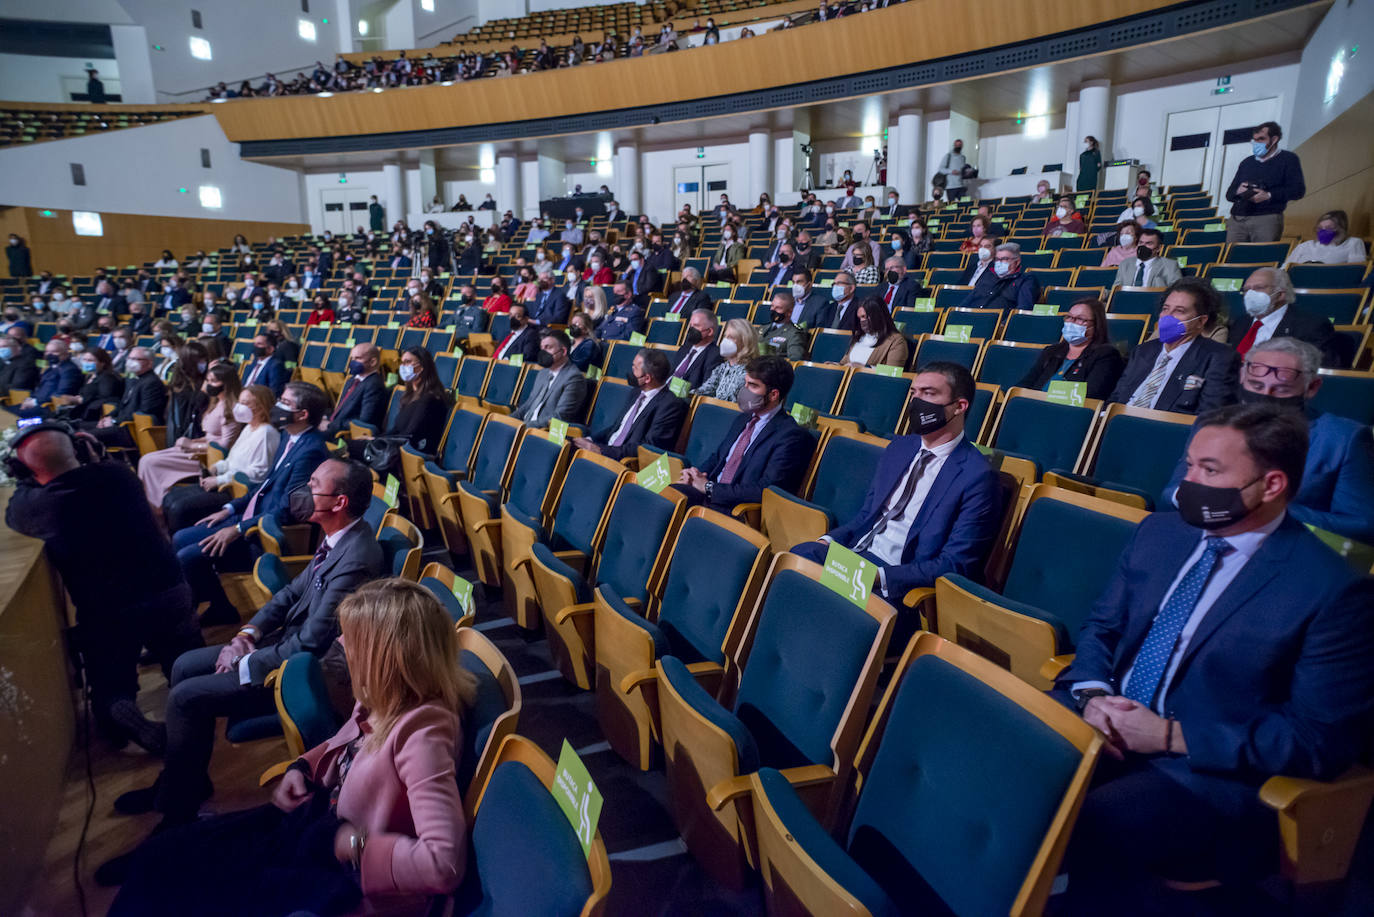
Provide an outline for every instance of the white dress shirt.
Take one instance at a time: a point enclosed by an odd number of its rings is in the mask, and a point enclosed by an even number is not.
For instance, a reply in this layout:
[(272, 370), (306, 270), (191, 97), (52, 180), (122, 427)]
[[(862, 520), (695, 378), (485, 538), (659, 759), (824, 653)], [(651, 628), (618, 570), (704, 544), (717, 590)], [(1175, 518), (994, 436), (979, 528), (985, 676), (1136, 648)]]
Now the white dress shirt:
[[(1175, 372), (1179, 362), (1190, 347), (1195, 339), (1191, 339), (1170, 351), (1165, 344), (1161, 350), (1161, 355), (1167, 357), (1168, 361), (1163, 380), (1154, 394), (1148, 407), (1154, 409), (1165, 388)], [(1158, 363), (1159, 357), (1156, 357), (1155, 363), (1151, 365), (1150, 370), (1137, 388), (1137, 392), (1146, 385), (1149, 379)], [(1128, 404), (1133, 402), (1135, 395), (1134, 391), (1131, 398), (1126, 400)]]
[(523, 326), (510, 335), (501, 347), (495, 357), (498, 360), (503, 360), (512, 348), (528, 330), (528, 326)]
[[(901, 562), (909, 531), (947, 458), (963, 441), (962, 435), (929, 450), (934, 456), (924, 470), (910, 500), (901, 514), (889, 520), (885, 528), (873, 540), (868, 552), (887, 565), (895, 565)], [(884, 506), (884, 510), (892, 506), (901, 496), (916, 465), (919, 451), (898, 481)]]
[(216, 474), (216, 485), (222, 485), (230, 482), (236, 473), (242, 472), (252, 481), (259, 481), (265, 478), (279, 443), (280, 432), (269, 423), (262, 423), (255, 429), (249, 425), (245, 427), (225, 458), (216, 463), (210, 470)]
[[(1224, 538), (1232, 549), (1219, 557), (1174, 647), (1154, 702), (1154, 711), (1165, 716), (1168, 691), (1183, 656), (1203, 619), (1265, 541), (1279, 526), (1286, 516), (1286, 512), (1255, 530)], [(1202, 532), (1193, 550), (1180, 566), (1156, 613), (1163, 609), (1183, 578), (1202, 556), (1211, 533)], [(1085, 681), (1072, 684), (1072, 691), (1088, 688), (1099, 688), (1117, 694), (1110, 685), (1099, 681)], [(1121, 691), (1125, 690), (1135, 667), (1134, 659), (1121, 680)]]
[(1260, 326), (1256, 333), (1253, 344), (1261, 344), (1271, 339), (1286, 313), (1288, 307), (1286, 304), (1260, 319)]
[[(608, 438), (606, 443), (614, 443), (621, 433), (622, 428), (627, 428), (645, 412), (653, 398), (666, 388), (666, 384), (653, 389), (640, 392), (643, 398), (638, 411), (633, 412), (628, 408), (621, 422)], [(635, 402), (631, 401), (631, 409)], [(639, 400), (638, 395), (635, 400)]]
[(679, 375), (678, 369), (682, 370), (681, 375), (685, 375), (708, 345), (704, 343), (694, 346), (684, 357), (674, 371), (674, 375)]

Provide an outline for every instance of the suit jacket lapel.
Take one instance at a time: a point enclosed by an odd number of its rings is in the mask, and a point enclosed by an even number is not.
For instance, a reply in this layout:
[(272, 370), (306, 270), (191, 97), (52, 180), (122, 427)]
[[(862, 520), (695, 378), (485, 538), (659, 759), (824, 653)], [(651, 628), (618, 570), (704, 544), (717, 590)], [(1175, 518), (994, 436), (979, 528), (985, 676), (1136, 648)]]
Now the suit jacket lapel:
[[(1157, 403), (1161, 409), (1168, 410), (1163, 405), (1170, 404), (1182, 394), (1185, 379), (1192, 374), (1200, 355), (1200, 348), (1193, 346), (1202, 338), (1196, 338), (1193, 343), (1181, 357), (1166, 380)], [(1160, 348), (1160, 353), (1164, 352), (1162, 342)], [(1157, 362), (1159, 354), (1156, 354), (1155, 358)]]
[(1122, 674), (1126, 661), (1134, 658), (1162, 604), (1165, 595), (1182, 565), (1197, 546), (1197, 531), (1179, 523), (1178, 533), (1191, 533), (1173, 535), (1162, 549), (1164, 555), (1157, 564), (1153, 565), (1148, 578), (1141, 588), (1139, 600), (1133, 606), (1137, 613), (1128, 616), (1121, 640), (1117, 644), (1113, 669), (1118, 674)]

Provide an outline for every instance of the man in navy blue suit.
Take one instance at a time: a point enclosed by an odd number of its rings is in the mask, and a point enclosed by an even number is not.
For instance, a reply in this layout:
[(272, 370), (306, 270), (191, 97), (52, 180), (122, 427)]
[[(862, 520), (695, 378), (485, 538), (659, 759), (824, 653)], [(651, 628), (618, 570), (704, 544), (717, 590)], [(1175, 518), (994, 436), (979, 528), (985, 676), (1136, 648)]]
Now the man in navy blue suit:
[(254, 337), (253, 361), (246, 362), (242, 374), (242, 381), (244, 386), (255, 384), (264, 385), (271, 389), (275, 395), (280, 396), (290, 378), (291, 373), (287, 370), (284, 364), (276, 355), (276, 348), (279, 341), (275, 333), (263, 330)]
[(1271, 873), (1278, 861), (1275, 816), (1261, 805), (1256, 790), (1272, 774), (1330, 780), (1351, 765), (1365, 747), (1374, 704), (1374, 582), (1360, 577), (1288, 511), (1301, 485), (1309, 435), (1300, 413), (1269, 404), (1227, 406), (1203, 417), (1188, 448), (1188, 473), (1178, 492), (1179, 513), (1155, 513), (1143, 521), (1117, 563), (1115, 573), (1078, 636), (1076, 658), (1058, 679), (1054, 694), (1106, 735), (1108, 743), (1074, 831), (1068, 858), (1070, 913), (1117, 913), (1123, 896), (1139, 894), (1154, 877), (1183, 881), (1253, 878)]
[(754, 358), (745, 366), (745, 384), (738, 393), (740, 412), (716, 450), (700, 469), (693, 467), (684, 468), (675, 487), (687, 495), (689, 501), (727, 514), (738, 504), (760, 501), (765, 488), (776, 486), (793, 493), (801, 486), (816, 444), (816, 439), (782, 408), (794, 382), (792, 365), (783, 357), (771, 355)]
[(201, 619), (203, 624), (237, 623), (240, 617), (220, 584), (218, 573), (247, 571), (252, 565), (251, 551), (242, 536), (264, 516), (273, 516), (282, 526), (296, 521), (291, 514), (289, 493), (307, 481), (317, 466), (328, 457), (326, 443), (318, 428), (328, 406), (326, 394), (311, 383), (289, 382), (272, 411), (272, 421), (283, 433), (270, 473), (260, 486), (173, 536), (173, 545), (197, 604), (207, 601), (211, 604)]
[(832, 540), (878, 564), (877, 589), (882, 595), (899, 606), (910, 589), (932, 586), (937, 578), (950, 572), (977, 578), (1001, 523), (1002, 507), (997, 478), (984, 456), (964, 438), (964, 422), (975, 393), (975, 382), (966, 367), (948, 362), (933, 362), (921, 368), (912, 383), (910, 409), (912, 435), (896, 437), (884, 451), (858, 515), (815, 541), (793, 547), (791, 552), (821, 563)]
[[(1271, 403), (1302, 411), (1308, 421), (1309, 441), (1301, 488), (1288, 508), (1289, 514), (1300, 522), (1369, 544), (1374, 544), (1374, 440), (1370, 428), (1351, 419), (1315, 409), (1310, 404), (1323, 382), (1318, 372), (1323, 353), (1313, 344), (1292, 337), (1275, 337), (1252, 347), (1245, 356), (1237, 395), (1242, 403)], [(1161, 498), (1164, 506), (1173, 505), (1174, 495), (1187, 470), (1186, 456), (1181, 458)]]

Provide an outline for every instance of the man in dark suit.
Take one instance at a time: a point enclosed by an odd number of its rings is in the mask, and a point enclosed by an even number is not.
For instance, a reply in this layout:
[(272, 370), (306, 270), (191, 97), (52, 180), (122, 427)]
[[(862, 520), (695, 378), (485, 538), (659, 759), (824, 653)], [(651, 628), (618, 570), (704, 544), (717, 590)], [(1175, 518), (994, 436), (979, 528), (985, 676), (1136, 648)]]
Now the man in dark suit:
[(572, 304), (566, 297), (563, 290), (556, 286), (552, 271), (541, 271), (538, 275), (538, 290), (533, 301), (530, 305), (530, 319), (533, 325), (545, 327), (553, 324), (566, 325), (571, 309)]
[(134, 414), (145, 414), (151, 417), (153, 425), (160, 425), (163, 421), (168, 399), (166, 388), (155, 372), (152, 354), (148, 348), (135, 347), (130, 349), (125, 361), (125, 369), (134, 376), (126, 384), (124, 392), (115, 411), (97, 421), (84, 423), (79, 428), (92, 434), (105, 445), (131, 449), (136, 445), (126, 430), (120, 424), (133, 420)]
[(832, 282), (831, 291), (833, 307), (823, 327), (852, 331), (857, 327), (856, 308), (857, 300), (856, 296), (857, 288), (853, 274), (848, 271), (839, 271)]
[(1040, 297), (1040, 286), (1037, 278), (1023, 269), (1020, 257), (1020, 248), (1018, 244), (1009, 242), (996, 246), (992, 267), (996, 280), (986, 287), (976, 284), (973, 291), (960, 303), (960, 308), (996, 308), (1004, 311), (1017, 310), (1030, 311)]
[(1313, 315), (1300, 311), (1294, 303), (1296, 296), (1294, 286), (1286, 271), (1278, 268), (1264, 267), (1255, 270), (1246, 280), (1243, 287), (1245, 314), (1232, 317), (1228, 331), (1228, 339), (1242, 358), (1255, 345), (1277, 337), (1295, 338), (1313, 345), (1321, 353), (1322, 365), (1332, 368), (1348, 368), (1355, 355), (1345, 339), (1337, 336), (1330, 321), (1323, 316)]
[(281, 525), (304, 521), (290, 500), (290, 493), (304, 483), (329, 453), (318, 426), (329, 404), (323, 391), (309, 383), (295, 382), (288, 384), (271, 411), (272, 421), (283, 433), (269, 474), (262, 484), (195, 525), (175, 532), (172, 543), (197, 603), (211, 603), (201, 620), (204, 624), (235, 622), (239, 616), (220, 584), (218, 573), (247, 571), (252, 565), (252, 555), (243, 537), (263, 516), (270, 515)]
[(124, 297), (115, 292), (113, 284), (107, 280), (102, 280), (97, 285), (93, 305), (98, 315), (108, 315), (112, 317), (126, 313), (127, 305)]
[(821, 540), (792, 547), (792, 552), (821, 563), (832, 540), (879, 565), (875, 588), (899, 608), (905, 595), (914, 588), (932, 586), (940, 576), (951, 573), (978, 578), (1000, 526), (1003, 508), (996, 475), (984, 456), (965, 438), (965, 419), (976, 389), (970, 371), (956, 363), (934, 362), (922, 367), (913, 381), (910, 408), (912, 435), (896, 437), (883, 453), (861, 509), (855, 517), (827, 533)]
[(789, 241), (783, 241), (777, 247), (777, 254), (773, 263), (766, 267), (766, 284), (772, 286), (781, 286), (789, 284), (794, 274), (795, 246)]
[(592, 387), (589, 379), (568, 359), (572, 343), (562, 330), (544, 329), (540, 336), (540, 350), (537, 356), (540, 367), (528, 397), (511, 415), (517, 419), (524, 421), (530, 428), (547, 429), (551, 419), (557, 419), (568, 422), (580, 422), (584, 408), (590, 398)]
[(1179, 279), (1165, 291), (1159, 320), (1160, 337), (1140, 345), (1133, 353), (1109, 401), (1159, 410), (1199, 414), (1234, 402), (1239, 359), (1234, 350), (1205, 336), (1215, 323), (1221, 307), (1220, 296), (1207, 281), (1192, 277)]
[(276, 358), (276, 347), (279, 342), (276, 334), (269, 331), (261, 331), (254, 337), (253, 360), (244, 364), (242, 379), (244, 385), (260, 384), (269, 387), (275, 395), (280, 396), (291, 375), (286, 369), (283, 362)]
[(806, 329), (827, 327), (833, 319), (834, 308), (836, 304), (829, 290), (813, 287), (813, 273), (806, 269), (800, 269), (793, 273), (791, 289), (793, 300), (792, 322)]
[(338, 654), (338, 604), (361, 585), (382, 575), (383, 555), (374, 534), (362, 517), (371, 501), (372, 475), (364, 464), (331, 459), (318, 466), (291, 498), (299, 519), (320, 525), (322, 540), (313, 558), (293, 581), (269, 600), (228, 644), (197, 649), (181, 655), (173, 669), (166, 711), (167, 753), (163, 771), (154, 785), (124, 794), (115, 801), (116, 810), (127, 815), (158, 810), (171, 825), (191, 820), (201, 802), (212, 793), (207, 771), (213, 748), (216, 717), (250, 717), (270, 714), (275, 710), (272, 690), (262, 683), (267, 675), (296, 653), (307, 652), (321, 659)]
[(633, 250), (629, 257), (629, 266), (623, 278), (632, 295), (634, 304), (641, 309), (647, 309), (650, 295), (662, 289), (664, 277), (661, 273), (646, 266), (641, 253)]
[(161, 314), (165, 314), (178, 312), (183, 304), (191, 302), (191, 294), (181, 286), (177, 277), (172, 276), (164, 283), (162, 295), (156, 301)]
[(597, 329), (599, 337), (604, 341), (619, 340), (629, 340), (632, 334), (644, 332), (646, 327), (645, 311), (635, 304), (629, 285), (620, 281), (613, 286), (612, 295), (614, 301), (611, 305), (611, 310), (602, 320)]
[(1074, 830), (1068, 857), (1070, 913), (1120, 913), (1123, 896), (1137, 894), (1143, 877), (1190, 881), (1255, 878), (1271, 873), (1278, 857), (1274, 815), (1259, 802), (1258, 787), (1273, 774), (1328, 781), (1347, 769), (1367, 745), (1374, 688), (1373, 581), (1360, 577), (1286, 511), (1301, 485), (1307, 443), (1306, 425), (1298, 413), (1271, 405), (1237, 405), (1203, 417), (1188, 449), (1189, 471), (1179, 493), (1180, 513), (1155, 513), (1141, 523), (1077, 639), (1075, 660), (1057, 679), (1054, 695), (1107, 737), (1106, 748)]
[(262, 270), (263, 276), (267, 281), (280, 287), (284, 284), (286, 277), (295, 273), (295, 265), (281, 253), (276, 252)]
[(138, 302), (128, 304), (129, 314), (128, 329), (135, 335), (146, 335), (152, 333), (152, 319), (149, 306), (145, 303)]
[(47, 365), (28, 398), (19, 405), (17, 413), (21, 416), (30, 417), (42, 416), (47, 410), (42, 406), (57, 395), (76, 395), (82, 386), (82, 372), (71, 359), (67, 343), (60, 338), (54, 337), (46, 343), (44, 357)]
[(324, 435), (331, 441), (349, 429), (349, 424), (354, 421), (370, 425), (381, 431), (389, 397), (380, 369), (381, 351), (376, 345), (364, 342), (356, 344), (350, 351), (348, 367), (349, 375), (333, 412), (328, 419)]
[(36, 363), (40, 357), (39, 352), (29, 343), (33, 332), (33, 325), (26, 321), (18, 321), (10, 325), (0, 340), (0, 396), (7, 396), (10, 389), (32, 390), (38, 383), (40, 371)]
[[(1313, 345), (1295, 338), (1276, 337), (1250, 348), (1242, 365), (1238, 398), (1243, 403), (1270, 403), (1302, 412), (1308, 422), (1309, 440), (1301, 487), (1288, 505), (1289, 515), (1301, 522), (1368, 544), (1374, 544), (1374, 517), (1369, 508), (1374, 505), (1374, 437), (1369, 426), (1310, 406), (1322, 384), (1318, 371), (1322, 355)], [(1163, 494), (1162, 506), (1173, 505), (1176, 489), (1187, 473), (1186, 455), (1181, 458)]]
[(519, 355), (524, 362), (531, 363), (536, 360), (539, 349), (539, 330), (531, 325), (527, 312), (527, 308), (524, 304), (516, 303), (509, 308), (509, 332), (497, 346), (494, 359), (503, 360)]
[(812, 244), (812, 236), (807, 230), (803, 229), (797, 235), (795, 246), (794, 269), (794, 278), (798, 271), (805, 270), (814, 274), (821, 262), (823, 253), (820, 249)]
[(617, 460), (636, 455), (640, 444), (666, 449), (674, 449), (687, 413), (687, 401), (673, 394), (666, 385), (671, 369), (667, 355), (661, 350), (645, 348), (635, 356), (629, 376), (638, 394), (615, 424), (573, 441), (577, 448), (592, 451)]
[(745, 384), (739, 393), (740, 413), (711, 457), (699, 468), (685, 467), (675, 487), (686, 495), (690, 502), (728, 514), (740, 503), (759, 502), (766, 487), (775, 486), (794, 493), (802, 483), (816, 445), (816, 439), (782, 409), (793, 383), (794, 375), (791, 364), (783, 357), (772, 355), (754, 358), (745, 368)]
[(693, 390), (701, 387), (709, 377), (714, 368), (723, 361), (717, 342), (719, 331), (714, 313), (707, 309), (699, 309), (691, 313), (685, 342), (672, 359), (674, 367), (673, 377), (686, 379)]
[(500, 227), (502, 238), (507, 241), (512, 240), (522, 225), (521, 221), (515, 217), (512, 211), (506, 211)]
[(677, 291), (669, 291), (668, 300), (668, 312), (688, 316), (699, 309), (712, 310), (713, 304), (707, 293), (701, 289), (702, 279), (700, 273), (696, 268), (688, 266), (683, 269), (680, 287)]
[(93, 304), (79, 297), (74, 297), (68, 302), (69, 308), (66, 314), (66, 319), (70, 324), (71, 329), (82, 331), (89, 329), (95, 324), (97, 316), (96, 308)]
[(913, 277), (908, 276), (905, 261), (899, 256), (891, 256), (885, 263), (884, 281), (878, 289), (877, 295), (887, 307), (890, 314), (902, 308), (913, 308), (916, 297), (929, 294)]

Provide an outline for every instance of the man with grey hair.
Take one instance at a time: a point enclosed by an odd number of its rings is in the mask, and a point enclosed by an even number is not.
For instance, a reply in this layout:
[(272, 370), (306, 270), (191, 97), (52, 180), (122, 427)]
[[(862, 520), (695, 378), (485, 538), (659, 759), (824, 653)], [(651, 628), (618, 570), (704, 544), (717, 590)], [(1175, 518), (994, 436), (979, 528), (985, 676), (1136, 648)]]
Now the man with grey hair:
[(1228, 340), (1235, 342), (1236, 352), (1244, 358), (1251, 348), (1274, 338), (1291, 337), (1307, 342), (1320, 350), (1322, 366), (1344, 368), (1350, 365), (1354, 354), (1348, 353), (1347, 340), (1337, 336), (1330, 321), (1324, 317), (1303, 312), (1296, 307), (1294, 286), (1287, 272), (1279, 268), (1261, 267), (1252, 272), (1243, 285), (1244, 315), (1233, 316), (1228, 331)]
[(713, 369), (723, 361), (717, 344), (718, 330), (716, 316), (709, 309), (701, 308), (692, 311), (684, 343), (673, 358), (674, 368), (673, 377), (686, 379), (692, 389), (700, 388), (709, 377)]
[(679, 290), (669, 295), (669, 314), (690, 315), (698, 309), (710, 309), (712, 305), (710, 298), (702, 288), (702, 278), (698, 268), (687, 266), (682, 271), (682, 278)]
[[(1361, 542), (1374, 543), (1374, 461), (1374, 438), (1368, 425), (1314, 408), (1311, 402), (1323, 383), (1318, 371), (1322, 356), (1315, 346), (1294, 337), (1275, 337), (1248, 348), (1240, 374), (1239, 398), (1240, 402), (1269, 403), (1303, 412), (1308, 422), (1309, 442), (1301, 487), (1287, 511), (1298, 521)], [(1186, 459), (1181, 458), (1162, 496), (1166, 502), (1173, 502), (1174, 493), (1187, 472)]]
[(990, 285), (974, 290), (960, 303), (959, 308), (994, 308), (1004, 311), (1017, 310), (1030, 311), (1038, 300), (1041, 292), (1038, 278), (1023, 269), (1020, 256), (1021, 250), (1019, 244), (1008, 242), (997, 246), (994, 256), (993, 269), (997, 279)]
[(571, 305), (563, 291), (556, 286), (552, 264), (546, 262), (537, 266), (537, 291), (533, 300), (529, 305), (529, 317), (532, 325), (543, 327), (566, 324), (571, 310)]

